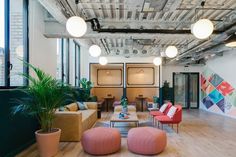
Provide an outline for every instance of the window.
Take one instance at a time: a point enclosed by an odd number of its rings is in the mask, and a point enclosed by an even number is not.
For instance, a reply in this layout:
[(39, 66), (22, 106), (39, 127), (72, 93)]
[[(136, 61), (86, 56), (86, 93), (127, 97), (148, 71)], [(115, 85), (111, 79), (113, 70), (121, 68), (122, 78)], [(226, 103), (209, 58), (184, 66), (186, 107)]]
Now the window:
[(62, 80), (62, 61), (63, 63), (62, 58), (62, 53), (63, 55), (62, 51), (63, 53), (62, 49), (63, 51), (62, 42), (63, 39), (57, 39), (57, 72), (56, 77), (58, 80)]
[(5, 45), (5, 34), (4, 36), (5, 30), (5, 23), (4, 16), (5, 18), (4, 0), (0, 0), (0, 86), (5, 86), (5, 57), (4, 53)]
[(70, 53), (69, 48), (70, 44), (69, 43), (69, 39), (63, 39), (63, 44), (62, 42), (63, 48), (63, 53), (62, 55), (63, 61), (62, 65), (63, 64), (62, 68), (63, 70), (62, 77), (62, 81), (65, 83), (69, 83), (69, 62), (70, 64), (69, 60), (70, 62), (69, 57), (69, 51)]
[(79, 44), (76, 43), (75, 46), (75, 86), (79, 86), (80, 74), (80, 48)]
[(77, 42), (70, 39), (58, 39), (57, 42), (57, 79), (61, 80), (65, 83), (69, 83), (73, 86), (77, 86), (79, 85), (80, 73), (80, 47), (78, 43)]
[(0, 44), (0, 86), (8, 87), (13, 86), (20, 86), (27, 85), (27, 81), (23, 77), (18, 74), (21, 73), (28, 73), (28, 69), (23, 66), (23, 62), (20, 60), (26, 60), (27, 62), (28, 56), (28, 34), (27, 30), (28, 20), (28, 0), (0, 0)]
[(62, 80), (62, 82), (67, 83), (69, 83), (69, 39), (65, 39), (61, 38), (63, 39), (58, 39), (57, 42), (57, 78), (58, 80)]
[(11, 65), (10, 78), (10, 85), (13, 86), (20, 86), (24, 85), (24, 81), (22, 76), (18, 75), (20, 73), (25, 73), (23, 64), (21, 60), (26, 59), (23, 57), (25, 57), (24, 53), (27, 48), (24, 43), (24, 39), (28, 38), (26, 33), (24, 33), (24, 0), (10, 0), (10, 47), (10, 61)]
[(70, 82), (69, 80), (70, 85), (75, 86), (75, 47), (76, 43), (74, 41), (70, 39), (70, 74), (69, 72), (70, 76)]

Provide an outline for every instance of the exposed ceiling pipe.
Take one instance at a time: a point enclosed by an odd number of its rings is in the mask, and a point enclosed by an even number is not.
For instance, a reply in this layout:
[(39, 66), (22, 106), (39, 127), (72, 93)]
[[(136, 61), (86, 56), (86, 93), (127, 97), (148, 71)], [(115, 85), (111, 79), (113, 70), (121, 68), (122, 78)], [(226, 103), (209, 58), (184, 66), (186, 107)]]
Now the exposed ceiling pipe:
[(101, 42), (104, 48), (108, 55), (109, 54), (111, 53), (109, 48), (108, 47), (108, 46), (105, 40), (104, 39), (100, 39)]
[[(85, 21), (87, 22), (91, 22), (91, 26), (93, 31), (95, 31), (99, 33), (152, 33), (169, 34), (191, 34), (191, 30), (176, 30), (160, 29), (126, 29), (128, 28), (124, 29), (105, 29), (100, 27), (100, 23), (98, 19), (94, 18), (93, 19), (87, 20)], [(218, 31), (214, 31), (213, 34), (219, 34), (224, 32), (220, 31), (216, 30)]]
[[(191, 31), (189, 30), (176, 30), (160, 29), (94, 29), (94, 31), (97, 31), (99, 33), (154, 33), (171, 34), (191, 34)], [(218, 34), (222, 33), (222, 31), (214, 31), (213, 34)]]
[[(192, 64), (199, 64), (204, 62), (202, 61), (206, 62), (207, 59), (205, 59), (206, 55), (200, 55), (200, 56), (193, 61), (194, 60), (188, 59), (187, 61), (180, 63), (185, 65)], [(231, 49), (227, 48), (225, 49), (223, 49), (219, 51), (214, 51), (214, 53), (211, 52), (213, 51), (208, 51), (204, 52), (208, 54), (207, 55), (209, 58), (214, 57), (210, 55), (214, 54), (214, 56), (223, 56), (223, 52), (229, 51)], [(223, 47), (223, 45), (218, 45), (219, 47)]]
[[(189, 54), (193, 52), (205, 52), (206, 50), (210, 50), (212, 46), (213, 47), (216, 46), (222, 43), (222, 41), (226, 39), (229, 36), (236, 31), (236, 22), (234, 22), (234, 23), (230, 25), (225, 28), (222, 34), (216, 36), (210, 40), (204, 41), (200, 43), (200, 44), (195, 47), (193, 47), (187, 50), (177, 57), (180, 59)], [(213, 45), (211, 45), (202, 49), (202, 47), (210, 43), (216, 43)], [(173, 59), (166, 63), (168, 64), (172, 62), (176, 62), (176, 59)], [(200, 49), (200, 50), (197, 49), (201, 48)], [(220, 39), (222, 40), (219, 40)]]

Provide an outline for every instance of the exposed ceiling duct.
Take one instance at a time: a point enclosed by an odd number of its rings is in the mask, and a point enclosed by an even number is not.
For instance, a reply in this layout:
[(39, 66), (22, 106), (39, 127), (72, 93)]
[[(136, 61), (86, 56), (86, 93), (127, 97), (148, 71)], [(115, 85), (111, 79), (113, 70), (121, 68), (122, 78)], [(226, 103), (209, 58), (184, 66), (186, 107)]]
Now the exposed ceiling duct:
[[(104, 56), (121, 55), (126, 57), (139, 56), (157, 56), (164, 53), (163, 52), (167, 46), (172, 45), (176, 46), (179, 51), (179, 60), (166, 60), (166, 63), (171, 64), (178, 64), (182, 62), (198, 63), (202, 62), (204, 55), (212, 51), (218, 52), (216, 48), (223, 48), (224, 45), (218, 46), (222, 43), (233, 33), (234, 33), (236, 29), (230, 29), (235, 26), (236, 14), (236, 5), (235, 0), (223, 0), (205, 1), (205, 8), (201, 8), (201, 1), (197, 0), (134, 0), (122, 0), (108, 1), (100, 0), (94, 1), (84, 0), (80, 0), (78, 5), (75, 6), (74, 0), (39, 0), (39, 1), (59, 23), (54, 21), (50, 21), (51, 17), (45, 21), (45, 36), (50, 37), (70, 37), (64, 28), (65, 20), (76, 13), (75, 7), (78, 8), (80, 16), (87, 20), (87, 24), (92, 26), (83, 37), (79, 39), (84, 42), (97, 44), (102, 46)], [(190, 29), (191, 25), (196, 21), (196, 12), (203, 12), (202, 17), (209, 19), (214, 23), (215, 30), (214, 34), (209, 39), (203, 40), (198, 40), (191, 34)], [(129, 55), (124, 54), (125, 49), (129, 49)], [(141, 52), (148, 52), (145, 54)]]
[[(128, 28), (130, 29), (124, 28), (111, 28), (105, 29), (107, 28), (102, 28), (100, 27), (101, 25), (98, 19), (94, 18), (90, 20), (86, 20), (87, 22), (91, 22), (91, 26), (93, 31), (95, 31), (99, 33), (140, 33), (152, 33), (171, 34), (191, 34), (191, 30), (183, 30), (159, 29), (141, 29), (143, 28), (138, 29), (134, 29)], [(215, 34), (219, 34), (224, 32), (222, 31), (216, 30), (212, 33)]]

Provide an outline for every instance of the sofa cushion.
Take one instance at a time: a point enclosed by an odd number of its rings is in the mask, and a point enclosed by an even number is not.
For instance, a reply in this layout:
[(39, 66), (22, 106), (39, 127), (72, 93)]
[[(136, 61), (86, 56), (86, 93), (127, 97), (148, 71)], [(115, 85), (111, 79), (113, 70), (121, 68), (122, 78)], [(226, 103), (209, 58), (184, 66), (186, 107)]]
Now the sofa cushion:
[(85, 110), (81, 111), (82, 115), (82, 122), (87, 119), (93, 114), (97, 111), (95, 110), (91, 110), (93, 109), (89, 110)]
[(92, 127), (94, 123), (95, 123), (97, 119), (96, 110), (83, 110), (82, 112), (81, 110), (82, 116), (82, 132)]
[(169, 104), (163, 104), (160, 109), (159, 111), (163, 113), (166, 109), (168, 105)]
[(77, 111), (78, 109), (78, 107), (76, 103), (72, 103), (70, 104), (65, 106), (65, 108), (69, 111)]
[(86, 104), (82, 102), (77, 102), (77, 103), (79, 110), (87, 110), (88, 108), (87, 104)]
[(177, 110), (177, 108), (173, 106), (172, 106), (168, 112), (167, 115), (169, 118), (173, 118), (174, 115)]

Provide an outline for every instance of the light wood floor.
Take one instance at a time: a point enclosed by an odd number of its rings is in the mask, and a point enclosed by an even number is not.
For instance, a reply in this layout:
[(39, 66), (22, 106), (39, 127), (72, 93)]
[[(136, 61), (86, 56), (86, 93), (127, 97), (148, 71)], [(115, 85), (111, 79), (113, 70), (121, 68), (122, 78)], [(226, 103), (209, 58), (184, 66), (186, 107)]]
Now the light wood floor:
[[(236, 120), (199, 110), (185, 110), (183, 116), (183, 121), (180, 126), (179, 134), (173, 131), (167, 126), (163, 127), (167, 132), (168, 139), (168, 143), (167, 148), (157, 157), (236, 157)], [(60, 150), (56, 157), (88, 157), (91, 156), (84, 152), (81, 146), (80, 142), (65, 142), (60, 144)], [(110, 156), (115, 157), (135, 157), (141, 156), (129, 152), (127, 149), (126, 138), (122, 138), (122, 147), (120, 151)], [(34, 144), (18, 155), (16, 157), (39, 157), (36, 145)], [(102, 117), (100, 122), (109, 120), (111, 113), (103, 113)], [(148, 120), (148, 113), (139, 113), (138, 114), (142, 121)]]

